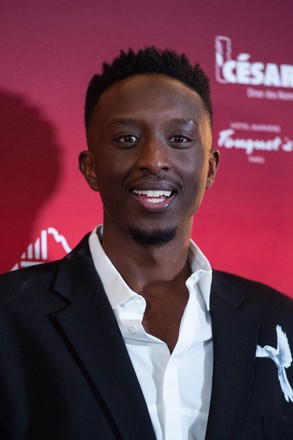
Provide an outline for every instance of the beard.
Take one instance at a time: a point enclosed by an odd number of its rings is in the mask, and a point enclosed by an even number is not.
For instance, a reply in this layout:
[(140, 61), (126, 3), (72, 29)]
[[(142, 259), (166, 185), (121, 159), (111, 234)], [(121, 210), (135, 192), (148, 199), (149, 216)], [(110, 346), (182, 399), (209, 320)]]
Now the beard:
[(138, 244), (144, 247), (159, 247), (163, 246), (169, 242), (173, 240), (176, 234), (176, 227), (172, 228), (167, 228), (169, 229), (150, 231), (152, 232), (142, 230), (135, 228), (130, 228), (129, 232), (130, 232), (134, 241)]

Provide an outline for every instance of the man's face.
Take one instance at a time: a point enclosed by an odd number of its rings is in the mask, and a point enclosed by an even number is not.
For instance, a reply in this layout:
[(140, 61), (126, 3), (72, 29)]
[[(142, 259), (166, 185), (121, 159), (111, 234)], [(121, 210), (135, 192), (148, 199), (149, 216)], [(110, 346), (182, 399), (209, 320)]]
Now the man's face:
[(135, 230), (148, 234), (158, 231), (177, 230), (182, 227), (190, 229), (193, 215), (200, 205), (206, 188), (212, 185), (218, 161), (218, 153), (211, 148), (211, 131), (208, 117), (201, 99), (197, 93), (175, 79), (160, 74), (139, 74), (117, 82), (103, 93), (93, 114), (88, 131), (88, 139), (89, 151), (80, 153), (80, 167), (92, 189), (100, 192), (104, 207), (104, 232), (125, 232)]

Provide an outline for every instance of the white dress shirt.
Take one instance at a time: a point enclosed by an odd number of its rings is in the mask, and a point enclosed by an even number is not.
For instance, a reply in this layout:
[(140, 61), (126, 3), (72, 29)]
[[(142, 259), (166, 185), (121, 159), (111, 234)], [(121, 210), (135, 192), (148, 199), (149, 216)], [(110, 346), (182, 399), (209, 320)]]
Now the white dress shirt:
[(103, 250), (98, 235), (102, 235), (102, 227), (98, 227), (90, 236), (89, 241), (90, 249), (96, 269), (100, 277), (116, 318), (141, 387), (148, 409), (157, 440), (204, 440), (206, 429), (211, 395), (213, 352), (211, 323), (209, 310), (210, 292), (212, 272), (209, 262), (195, 244), (191, 240), (190, 245), (189, 260), (192, 273), (186, 282), (189, 298), (181, 321), (178, 340), (176, 345), (171, 355), (166, 343), (146, 332), (142, 324), (146, 303), (144, 298), (130, 289)]

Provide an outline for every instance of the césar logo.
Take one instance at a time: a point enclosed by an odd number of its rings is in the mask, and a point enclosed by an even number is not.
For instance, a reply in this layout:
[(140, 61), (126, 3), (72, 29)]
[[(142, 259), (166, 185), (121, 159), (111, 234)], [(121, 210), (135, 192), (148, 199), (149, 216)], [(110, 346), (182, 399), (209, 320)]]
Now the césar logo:
[(28, 245), (27, 249), (21, 256), (19, 262), (15, 264), (11, 270), (15, 270), (26, 267), (43, 263), (48, 261), (49, 255), (49, 248), (51, 249), (56, 245), (60, 248), (63, 254), (72, 251), (65, 237), (58, 232), (55, 228), (51, 227), (45, 230), (41, 230), (39, 238), (35, 242)]
[[(215, 41), (215, 55), (216, 77), (217, 81), (221, 83), (244, 84), (257, 86), (257, 85), (287, 88), (293, 88), (293, 65), (285, 64), (265, 63), (261, 61), (250, 62), (251, 55), (248, 53), (241, 53), (234, 58), (232, 58), (232, 44), (231, 39), (225, 36), (216, 36)], [(291, 99), (291, 96), (277, 96), (278, 99)]]

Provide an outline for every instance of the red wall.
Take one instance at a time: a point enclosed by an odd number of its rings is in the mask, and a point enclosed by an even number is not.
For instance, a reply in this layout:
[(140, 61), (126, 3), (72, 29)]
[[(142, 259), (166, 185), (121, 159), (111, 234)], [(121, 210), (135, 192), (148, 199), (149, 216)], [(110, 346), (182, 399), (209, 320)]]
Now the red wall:
[(293, 208), (292, 199), (293, 177), (293, 64), (292, 47), (293, 33), (292, 20), (293, 6), (290, 0), (244, 1), (164, 0), (134, 1), (117, 0), (97, 1), (65, 0), (61, 2), (2, 0), (0, 12), (0, 103), (1, 157), (0, 166), (1, 196), (0, 200), (1, 212), (0, 226), (2, 241), (0, 268), (2, 272), (34, 263), (58, 258), (77, 243), (81, 236), (102, 220), (101, 206), (96, 193), (91, 192), (78, 171), (77, 158), (79, 151), (85, 148), (83, 121), (84, 96), (88, 81), (104, 60), (110, 61), (121, 49), (151, 45), (186, 52), (192, 62), (200, 62), (210, 76), (215, 114), (214, 145), (219, 147), (222, 158), (217, 180), (213, 188), (207, 192), (205, 201), (195, 221), (193, 236), (215, 267), (265, 282), (292, 296), (293, 273)]

